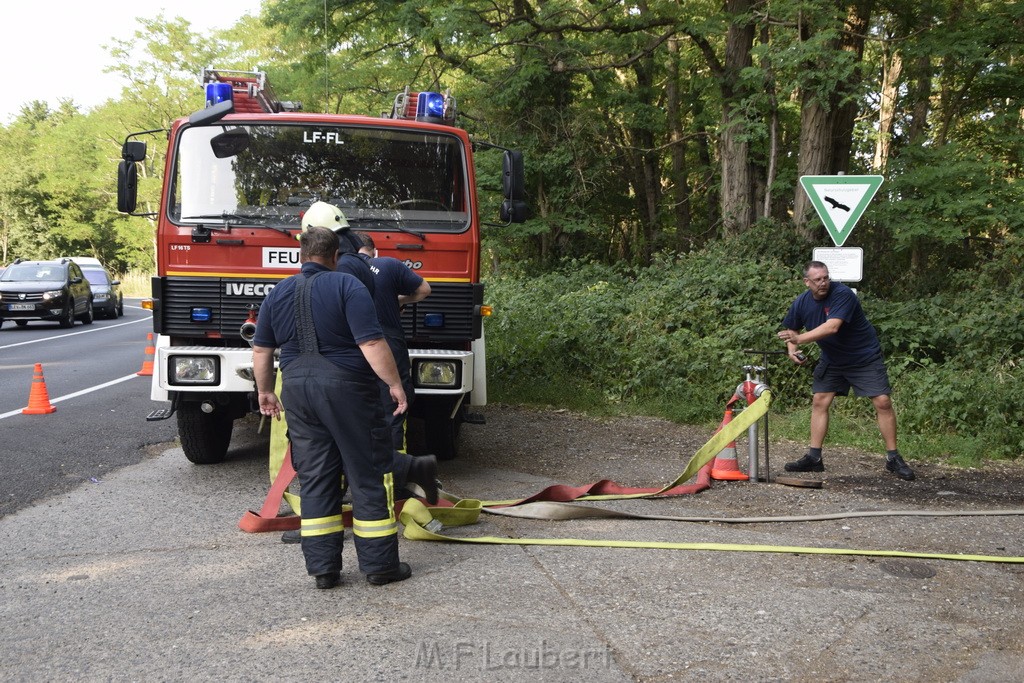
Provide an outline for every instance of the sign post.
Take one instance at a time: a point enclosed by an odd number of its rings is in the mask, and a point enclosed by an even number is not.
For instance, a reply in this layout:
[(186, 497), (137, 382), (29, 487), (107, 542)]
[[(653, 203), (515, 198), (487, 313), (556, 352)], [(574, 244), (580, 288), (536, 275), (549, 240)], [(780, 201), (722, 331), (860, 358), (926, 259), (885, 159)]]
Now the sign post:
[(883, 181), (883, 176), (877, 175), (846, 176), (841, 174), (830, 176), (801, 176), (800, 183), (837, 248), (842, 246), (869, 204)]

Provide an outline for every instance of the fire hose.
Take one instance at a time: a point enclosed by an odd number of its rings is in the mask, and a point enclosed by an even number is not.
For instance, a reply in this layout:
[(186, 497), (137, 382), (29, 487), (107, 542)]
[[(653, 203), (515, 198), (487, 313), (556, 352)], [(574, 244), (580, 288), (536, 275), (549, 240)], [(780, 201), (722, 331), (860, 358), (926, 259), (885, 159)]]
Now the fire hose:
[[(1024, 557), (955, 553), (933, 553), (898, 550), (880, 550), (802, 546), (688, 542), (642, 541), (566, 538), (515, 538), (488, 536), (470, 537), (442, 533), (447, 529), (477, 524), (481, 513), (538, 520), (620, 519), (733, 524), (809, 522), (851, 518), (909, 516), (926, 517), (1023, 516), (1024, 509), (1007, 509), (983, 511), (930, 511), (926, 510), (868, 511), (791, 516), (745, 517), (676, 516), (634, 513), (572, 503), (567, 501), (536, 500), (545, 497), (544, 492), (523, 500), (487, 501), (460, 498), (443, 491), (445, 506), (428, 507), (415, 498), (406, 501), (400, 513), (405, 537), (410, 540), (498, 545), (587, 547), (775, 553), (886, 557), (1024, 564)], [(730, 442), (766, 413), (771, 401), (771, 391), (765, 390), (738, 418), (726, 425), (695, 453), (679, 476), (665, 487), (645, 493), (587, 494), (577, 496), (574, 500), (617, 500), (664, 497), (700, 471)]]
[[(624, 487), (607, 480), (585, 487), (553, 486), (525, 499), (493, 500), (463, 499), (441, 490), (443, 504), (429, 508), (418, 499), (409, 499), (396, 508), (408, 540), (499, 545), (527, 545), (802, 554), (866, 556), (1024, 564), (1024, 557), (955, 553), (932, 553), (896, 550), (881, 550), (803, 546), (562, 538), (514, 538), (489, 536), (471, 537), (442, 533), (447, 529), (477, 524), (481, 513), (538, 520), (621, 519), (724, 524), (791, 523), (853, 518), (909, 516), (926, 517), (1024, 516), (1024, 509), (1006, 509), (983, 511), (929, 511), (925, 510), (867, 511), (794, 516), (744, 517), (678, 516), (634, 513), (578, 504), (570, 501), (593, 501), (653, 499), (700, 491), (710, 486), (707, 466), (727, 445), (767, 413), (773, 396), (766, 386), (737, 418), (726, 424), (692, 456), (681, 474), (668, 484), (659, 488), (641, 489)], [(271, 464), (274, 485), (260, 514), (248, 511), (238, 525), (248, 532), (298, 528), (298, 517), (276, 517), (277, 507), (294, 472), (288, 457), (278, 472)], [(696, 484), (685, 485), (695, 474)]]

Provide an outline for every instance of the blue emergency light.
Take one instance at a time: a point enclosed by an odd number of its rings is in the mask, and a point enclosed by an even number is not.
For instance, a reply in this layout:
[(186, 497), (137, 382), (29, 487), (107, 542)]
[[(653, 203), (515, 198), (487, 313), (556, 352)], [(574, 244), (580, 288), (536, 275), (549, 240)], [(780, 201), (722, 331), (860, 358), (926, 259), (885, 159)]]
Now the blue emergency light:
[(428, 313), (424, 315), (423, 322), (424, 326), (430, 328), (441, 328), (445, 326), (445, 317), (443, 313)]
[(427, 117), (440, 119), (444, 119), (444, 96), (436, 92), (419, 92), (417, 99), (417, 118), (422, 117)]
[(206, 84), (206, 106), (210, 107), (221, 102), (233, 100), (233, 93), (231, 83), (226, 83), (212, 82)]
[(210, 308), (206, 307), (196, 307), (191, 309), (190, 318), (192, 322), (209, 322), (212, 317), (212, 312)]

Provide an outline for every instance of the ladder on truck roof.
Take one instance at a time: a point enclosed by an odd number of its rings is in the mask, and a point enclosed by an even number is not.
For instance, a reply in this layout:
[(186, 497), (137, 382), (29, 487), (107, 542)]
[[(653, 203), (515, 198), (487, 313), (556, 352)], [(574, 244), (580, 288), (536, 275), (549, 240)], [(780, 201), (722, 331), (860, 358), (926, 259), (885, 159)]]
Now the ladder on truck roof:
[(204, 87), (209, 83), (226, 83), (231, 85), (235, 111), (239, 113), (275, 113), (283, 111), (293, 111), (301, 108), (298, 104), (278, 100), (270, 85), (264, 72), (250, 71), (237, 71), (207, 68), (202, 71), (202, 83)]

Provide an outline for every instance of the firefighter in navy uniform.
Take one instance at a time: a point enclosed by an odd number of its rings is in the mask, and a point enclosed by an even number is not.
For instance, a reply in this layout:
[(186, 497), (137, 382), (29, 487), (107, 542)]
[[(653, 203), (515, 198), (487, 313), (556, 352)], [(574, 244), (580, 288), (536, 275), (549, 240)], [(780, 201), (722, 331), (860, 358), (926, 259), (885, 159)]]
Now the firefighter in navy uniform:
[[(401, 321), (401, 307), (421, 301), (431, 294), (431, 287), (429, 283), (398, 259), (378, 256), (373, 238), (367, 233), (357, 231), (355, 235), (360, 245), (359, 254), (369, 258), (369, 269), (373, 274), (374, 287), (369, 287), (385, 337), (393, 352), (411, 408), (414, 398), (409, 351)], [(389, 421), (392, 427), (392, 437), (396, 450), (405, 451), (405, 431), (406, 413), (389, 416)], [(386, 392), (382, 391), (382, 400), (386, 410), (390, 402)]]
[[(300, 235), (301, 272), (284, 280), (273, 289), (262, 305), (253, 344), (254, 371), (261, 414), (278, 417), (286, 405), (293, 461), (301, 487), (302, 515), (300, 533), (307, 571), (314, 576), (317, 588), (334, 588), (341, 580), (343, 530), (341, 477), (344, 472), (352, 494), (354, 542), (361, 571), (372, 585), (382, 585), (411, 577), (410, 565), (399, 561), (392, 469), (392, 446), (377, 386), (377, 377), (387, 383), (400, 412), (407, 409), (406, 397), (392, 355), (378, 323), (370, 294), (354, 277), (334, 271), (338, 257), (338, 236), (329, 229), (311, 227)], [(280, 365), (284, 374), (281, 399), (274, 394), (274, 351), (281, 348)]]
[[(353, 233), (341, 209), (318, 200), (304, 213), (301, 224), (304, 230), (312, 226), (327, 228), (338, 234), (340, 255), (335, 270), (355, 276), (367, 289), (374, 300), (378, 319), (394, 356), (409, 406), (414, 398), (407, 348), (401, 326), (399, 304), (419, 301), (430, 293), (430, 285), (396, 259), (388, 259), (408, 274), (399, 282), (391, 282), (397, 277), (391, 269), (387, 277), (381, 278), (371, 269), (375, 249), (372, 239), (364, 233)], [(406, 498), (413, 495), (404, 488), (409, 480), (421, 488), (428, 504), (436, 504), (438, 499), (437, 462), (435, 456), (427, 455), (414, 458), (406, 452), (404, 440), (404, 412), (392, 414), (396, 409), (386, 384), (381, 381), (381, 401), (385, 410), (387, 420), (391, 426), (395, 452), (393, 469), (396, 498)], [(285, 532), (282, 538), (284, 542), (295, 542), (290, 532)], [(378, 281), (381, 285), (382, 292), (377, 291)]]

